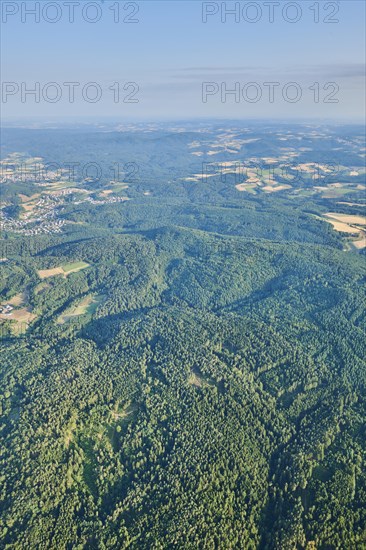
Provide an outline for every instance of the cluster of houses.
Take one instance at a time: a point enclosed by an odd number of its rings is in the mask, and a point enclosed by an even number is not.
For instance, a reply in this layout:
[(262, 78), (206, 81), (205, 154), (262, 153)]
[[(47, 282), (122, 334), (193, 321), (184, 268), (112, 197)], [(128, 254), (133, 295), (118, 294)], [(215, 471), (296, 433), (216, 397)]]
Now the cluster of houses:
[[(37, 203), (38, 209), (34, 212), (27, 213), (22, 220), (7, 217), (0, 209), (0, 231), (11, 231), (15, 233), (19, 233), (25, 235), (34, 235), (48, 233), (60, 233), (65, 221), (57, 218), (55, 202), (53, 201), (42, 200)], [(43, 206), (43, 212), (41, 209)]]
[(129, 200), (127, 197), (111, 197), (107, 199), (100, 200), (94, 199), (92, 197), (88, 197), (86, 198), (78, 201), (74, 201), (74, 204), (77, 205), (87, 202), (90, 202), (91, 204), (98, 205), (113, 203), (123, 202)]

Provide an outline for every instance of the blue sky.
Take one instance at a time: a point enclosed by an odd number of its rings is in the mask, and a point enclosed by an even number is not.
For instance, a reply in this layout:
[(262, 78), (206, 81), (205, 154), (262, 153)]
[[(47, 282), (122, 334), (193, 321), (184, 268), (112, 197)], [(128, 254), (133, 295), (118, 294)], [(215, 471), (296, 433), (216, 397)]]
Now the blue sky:
[[(40, 23), (23, 8), (37, 9), (36, 2), (2, 2), (2, 78), (3, 82), (2, 109), (4, 117), (42, 116), (50, 118), (65, 117), (79, 118), (86, 116), (137, 119), (224, 117), (231, 118), (317, 118), (359, 120), (364, 116), (365, 4), (362, 0), (273, 2), (274, 20), (270, 22), (270, 6), (265, 1), (247, 2), (156, 1), (152, 0), (137, 2), (120, 1), (74, 2), (74, 21), (70, 22), (68, 5), (62, 0), (56, 2), (39, 1)], [(228, 14), (225, 23), (223, 5), (228, 11), (236, 5), (240, 8), (236, 16)], [(74, 82), (75, 102), (70, 102), (70, 88), (64, 82)], [(25, 91), (32, 88), (37, 88), (37, 100)], [(319, 23), (315, 22), (314, 9), (319, 6)], [(268, 83), (275, 83), (272, 99)], [(135, 23), (123, 22), (122, 18), (135, 19)], [(117, 99), (115, 82), (121, 90)], [(118, 5), (119, 22), (114, 21)], [(325, 22), (326, 18), (339, 20), (333, 23)], [(100, 19), (94, 23), (89, 22), (95, 17)], [(98, 93), (101, 98), (92, 103)], [(58, 93), (59, 101), (52, 102)]]

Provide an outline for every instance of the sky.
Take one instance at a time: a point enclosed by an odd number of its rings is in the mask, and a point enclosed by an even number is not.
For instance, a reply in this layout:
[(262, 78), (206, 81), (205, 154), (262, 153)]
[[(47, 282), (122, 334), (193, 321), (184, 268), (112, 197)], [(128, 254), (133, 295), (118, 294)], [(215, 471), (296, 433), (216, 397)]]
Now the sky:
[(43, 117), (50, 120), (61, 118), (77, 120), (86, 117), (137, 120), (213, 118), (262, 119), (316, 119), (362, 121), (365, 115), (365, 3), (361, 0), (321, 1), (259, 1), (203, 2), (196, 0), (94, 1), (1, 1), (2, 52), (1, 56), (2, 82), (1, 109), (3, 118)]

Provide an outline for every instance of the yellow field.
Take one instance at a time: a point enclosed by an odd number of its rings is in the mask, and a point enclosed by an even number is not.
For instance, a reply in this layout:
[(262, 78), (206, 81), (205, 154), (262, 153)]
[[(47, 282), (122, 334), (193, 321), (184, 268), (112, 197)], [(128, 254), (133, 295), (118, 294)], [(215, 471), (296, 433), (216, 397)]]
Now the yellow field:
[(57, 268), (53, 268), (44, 270), (38, 270), (38, 274), (41, 279), (42, 279), (50, 277), (57, 275), (61, 275), (60, 274), (65, 276), (65, 273), (62, 267), (55, 267)]
[(235, 186), (237, 190), (241, 192), (244, 191), (251, 191), (255, 186), (255, 184), (241, 183), (242, 184), (238, 184)]
[(356, 249), (360, 250), (366, 247), (366, 234), (363, 228), (366, 224), (366, 217), (357, 215), (350, 215), (346, 214), (329, 212), (325, 214), (325, 221), (332, 224), (333, 228), (337, 231), (348, 234), (348, 235), (357, 236), (357, 240), (352, 240), (351, 243)]
[(292, 186), (284, 184), (283, 185), (273, 186), (272, 185), (270, 186), (268, 185), (263, 187), (262, 189), (267, 192), (274, 193), (272, 192), (277, 192), (283, 190), (292, 188)]
[(352, 245), (358, 249), (359, 250), (360, 250), (366, 247), (366, 235), (364, 234), (362, 238), (359, 240), (352, 241)]
[(348, 202), (342, 201), (340, 201), (336, 204), (341, 204), (350, 206), (365, 207), (365, 204), (360, 203)]
[(354, 234), (359, 234), (360, 230), (357, 229), (352, 227), (345, 223), (330, 219), (325, 220), (332, 224), (334, 229), (337, 231), (341, 232), (356, 235)]
[(43, 270), (38, 270), (38, 274), (41, 279), (43, 279), (54, 276), (58, 275), (62, 275), (66, 278), (69, 274), (77, 272), (90, 266), (85, 262), (81, 261), (79, 262), (74, 262), (57, 267)]
[(337, 213), (327, 212), (325, 216), (347, 224), (362, 225), (366, 225), (366, 217), (357, 215), (352, 215)]

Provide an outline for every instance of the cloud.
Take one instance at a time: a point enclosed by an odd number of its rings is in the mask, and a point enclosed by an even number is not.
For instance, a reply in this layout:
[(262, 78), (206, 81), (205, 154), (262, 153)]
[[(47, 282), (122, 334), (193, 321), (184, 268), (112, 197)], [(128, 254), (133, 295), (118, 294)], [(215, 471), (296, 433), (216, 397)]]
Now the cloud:
[(264, 80), (276, 76), (276, 80), (291, 77), (303, 80), (322, 77), (329, 79), (344, 79), (365, 78), (366, 66), (362, 63), (342, 64), (344, 63), (334, 63), (336, 64), (318, 65), (310, 65), (283, 67), (243, 66), (225, 66), (186, 67), (169, 71), (171, 78), (194, 81), (205, 79), (217, 80), (218, 79), (225, 80), (237, 78), (244, 79), (253, 76), (259, 77)]
[(321, 65), (311, 65), (291, 67), (287, 69), (288, 74), (294, 74), (308, 76), (320, 75), (325, 77), (340, 78), (350, 78), (365, 77), (366, 67), (364, 63), (352, 63), (348, 64), (338, 63), (333, 64)]
[[(228, 71), (226, 70), (235, 71), (242, 71), (249, 70), (260, 69), (260, 67), (250, 66), (241, 66), (227, 67), (229, 66), (224, 67), (220, 66), (207, 66), (205, 67), (188, 67), (180, 69), (182, 71), (190, 71), (195, 72), (193, 71), (207, 72)], [(262, 69), (264, 68), (263, 66)]]

